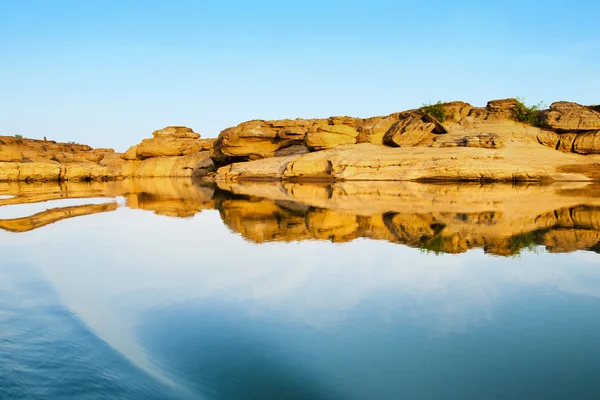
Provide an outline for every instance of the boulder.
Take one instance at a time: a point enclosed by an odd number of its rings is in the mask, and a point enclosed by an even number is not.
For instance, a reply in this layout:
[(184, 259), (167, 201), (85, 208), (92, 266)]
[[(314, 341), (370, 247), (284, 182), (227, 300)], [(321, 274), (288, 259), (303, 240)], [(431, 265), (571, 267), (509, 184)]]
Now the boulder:
[(202, 150), (204, 146), (204, 143), (198, 140), (192, 139), (182, 139), (171, 137), (157, 137), (144, 140), (137, 146), (136, 155), (138, 159), (143, 159), (155, 157), (167, 157), (188, 155)]
[(486, 118), (493, 119), (511, 119), (512, 117), (513, 110), (516, 105), (518, 100), (514, 98), (510, 98), (506, 99), (494, 100), (488, 102), (486, 108), (489, 112), (489, 116)]
[(121, 157), (125, 160), (137, 160), (137, 153), (138, 145), (136, 145), (129, 147), (129, 149), (124, 153), (123, 153)]
[(458, 122), (462, 119), (468, 116), (473, 108), (470, 104), (460, 101), (455, 101), (451, 102), (443, 103), (443, 107), (446, 117), (445, 121), (450, 122)]
[(162, 129), (154, 131), (152, 134), (154, 138), (170, 137), (184, 139), (196, 139), (200, 138), (200, 134), (196, 133), (190, 128), (183, 126), (169, 126)]
[(296, 144), (301, 144), (304, 140), (305, 133), (312, 122), (298, 119), (300, 120), (283, 120), (269, 121), (255, 120), (242, 123), (235, 127), (229, 128), (221, 132), (213, 150), (213, 155), (215, 159), (223, 159), (228, 157), (252, 159), (258, 159), (273, 156), (277, 150)]
[(600, 154), (600, 130), (598, 131), (594, 131), (582, 133), (578, 134), (575, 139), (573, 145), (573, 152), (580, 154)]
[(429, 136), (435, 128), (435, 124), (430, 122), (425, 122), (419, 117), (415, 115), (411, 115), (393, 125), (384, 137), (384, 144), (399, 147), (409, 147), (417, 144)]
[(559, 135), (559, 143), (557, 149), (558, 150), (562, 152), (569, 153), (573, 151), (573, 147), (577, 134), (575, 133), (564, 133)]
[(384, 136), (388, 132), (390, 128), (400, 120), (399, 113), (383, 117), (375, 117), (366, 119), (362, 125), (358, 130), (357, 143), (368, 143), (380, 145), (383, 145)]
[(587, 107), (571, 102), (561, 101), (552, 103), (549, 110), (543, 112), (545, 123), (548, 127), (558, 131), (579, 131), (600, 130), (600, 113), (593, 108)]
[(434, 125), (433, 133), (438, 134), (444, 134), (448, 133), (448, 131), (433, 115), (429, 114), (425, 114), (422, 118), (421, 116), (422, 121), (429, 123), (433, 123)]
[(559, 139), (560, 141), (560, 137), (561, 136), (556, 133), (551, 131), (543, 130), (537, 136), (538, 142), (543, 145), (554, 149), (558, 149)]

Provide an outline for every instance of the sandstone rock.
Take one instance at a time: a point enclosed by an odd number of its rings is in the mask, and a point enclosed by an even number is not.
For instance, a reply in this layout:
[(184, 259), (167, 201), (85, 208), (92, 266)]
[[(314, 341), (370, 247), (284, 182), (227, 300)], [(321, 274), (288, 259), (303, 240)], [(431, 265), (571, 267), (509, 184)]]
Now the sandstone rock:
[(573, 151), (573, 147), (577, 134), (573, 133), (564, 133), (559, 135), (559, 142), (558, 147), (557, 149), (562, 152), (568, 153)]
[(20, 162), (22, 158), (22, 157), (21, 153), (17, 150), (15, 148), (4, 145), (0, 145), (0, 162)]
[(157, 138), (145, 139), (138, 145), (136, 153), (138, 159), (144, 159), (154, 157), (164, 157), (188, 155), (202, 150), (204, 146), (204, 143), (198, 140), (190, 139), (182, 139), (167, 137), (155, 137)]
[(490, 115), (490, 111), (487, 108), (475, 107), (471, 109), (469, 115), (461, 120), (460, 119), (460, 124), (464, 126), (466, 121), (466, 120), (477, 121), (482, 121), (487, 120)]
[(20, 168), (19, 170), (20, 162), (0, 162), (0, 181), (18, 181), (20, 176)]
[(451, 102), (443, 103), (443, 108), (445, 113), (447, 122), (458, 122), (462, 119), (468, 116), (473, 108), (470, 104), (460, 101), (455, 101)]
[(600, 112), (594, 110), (588, 107), (582, 106), (576, 103), (561, 101), (552, 103), (549, 110), (543, 112), (545, 119), (545, 124), (551, 128), (560, 131), (579, 131), (600, 130)]
[(537, 136), (539, 143), (543, 145), (554, 149), (558, 149), (558, 144), (561, 136), (551, 131), (543, 130)]
[(359, 118), (352, 117), (346, 116), (333, 116), (329, 118), (328, 119), (328, 124), (331, 125), (343, 125), (352, 127), (356, 129), (360, 127), (363, 123), (363, 119)]
[(20, 163), (18, 169), (19, 167), (19, 180), (46, 181), (58, 181), (60, 176), (61, 169), (59, 163), (40, 163), (34, 162), (32, 163)]
[(576, 137), (573, 144), (573, 152), (581, 154), (600, 154), (600, 130), (598, 131), (593, 131), (589, 132), (579, 133)]
[(495, 119), (511, 119), (513, 110), (517, 103), (517, 99), (513, 98), (507, 99), (493, 100), (488, 102), (486, 107), (489, 112), (488, 118)]
[(276, 150), (274, 153), (274, 157), (278, 157), (299, 154), (305, 154), (309, 152), (309, 149), (303, 144), (297, 144), (299, 145), (294, 145)]
[[(590, 180), (600, 178), (600, 157), (593, 155), (562, 154), (537, 143), (518, 142), (511, 138), (498, 153), (487, 148), (467, 147), (445, 148), (422, 147), (402, 148), (393, 148), (368, 144), (347, 145), (328, 150), (300, 155), (265, 159), (244, 163), (237, 163), (218, 169), (217, 179), (227, 180), (268, 179), (298, 180), (302, 179), (323, 180), (389, 180), (404, 181), (411, 180), (506, 181), (545, 181)], [(593, 163), (589, 161), (588, 157), (595, 157)], [(540, 131), (531, 127), (532, 132)]]
[(393, 125), (384, 137), (384, 143), (391, 146), (408, 147), (416, 145), (430, 135), (435, 128), (435, 124), (430, 122), (423, 122), (419, 116), (409, 116)]
[(490, 133), (478, 133), (480, 134), (469, 136), (465, 136), (461, 138), (457, 139), (453, 142), (449, 143), (444, 143), (443, 147), (470, 147), (479, 148), (498, 149), (504, 147), (504, 142), (498, 135)]
[(362, 125), (358, 130), (357, 143), (367, 143), (383, 145), (384, 136), (389, 131), (392, 126), (400, 120), (398, 113), (383, 117), (375, 117), (366, 119)]
[(79, 181), (102, 180), (107, 179), (112, 176), (108, 168), (99, 164), (89, 163), (70, 163), (62, 166), (60, 170), (60, 180), (71, 181)]
[(138, 145), (134, 145), (130, 147), (129, 148), (124, 154), (123, 152), (122, 158), (125, 160), (137, 160), (137, 153)]
[(312, 150), (320, 150), (333, 148), (342, 145), (356, 143), (358, 132), (353, 126), (345, 125), (331, 125), (319, 124), (312, 127), (307, 134), (305, 139), (305, 143), (308, 148)]
[(220, 133), (219, 137), (214, 144), (213, 155), (213, 159), (237, 158), (258, 159), (268, 157), (272, 157), (277, 150), (296, 144), (301, 144), (304, 140), (305, 133), (311, 123), (305, 120), (289, 120), (267, 121), (254, 120), (242, 123), (235, 127), (226, 129)]
[(423, 122), (429, 123), (433, 123), (434, 125), (433, 133), (438, 134), (444, 134), (448, 133), (448, 131), (433, 115), (429, 114), (426, 114), (421, 118)]
[(149, 158), (141, 161), (133, 173), (134, 177), (192, 177), (199, 169), (203, 169), (212, 163), (209, 156), (209, 152), (197, 152), (185, 156), (177, 157), (165, 157)]
[(196, 133), (190, 128), (183, 126), (169, 126), (162, 129), (154, 131), (152, 134), (154, 138), (170, 137), (184, 139), (196, 139), (200, 138), (200, 134)]

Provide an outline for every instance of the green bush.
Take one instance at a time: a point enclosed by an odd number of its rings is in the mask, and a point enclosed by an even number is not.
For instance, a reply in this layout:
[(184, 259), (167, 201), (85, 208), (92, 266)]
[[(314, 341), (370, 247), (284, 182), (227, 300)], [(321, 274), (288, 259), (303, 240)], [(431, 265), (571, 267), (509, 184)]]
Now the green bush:
[(420, 108), (426, 115), (430, 115), (437, 119), (439, 122), (443, 122), (446, 118), (446, 113), (443, 105), (445, 104), (439, 101), (437, 103), (433, 103), (425, 104)]
[(18, 140), (22, 140), (23, 138), (24, 137), (20, 134), (15, 134), (15, 138)]
[(543, 117), (540, 111), (546, 107), (543, 102), (534, 105), (528, 106), (525, 103), (523, 98), (517, 97), (516, 99), (516, 103), (512, 110), (512, 117), (515, 121), (528, 124), (539, 127), (543, 125)]
[(70, 141), (67, 143), (73, 145), (78, 144), (78, 143), (74, 141)]

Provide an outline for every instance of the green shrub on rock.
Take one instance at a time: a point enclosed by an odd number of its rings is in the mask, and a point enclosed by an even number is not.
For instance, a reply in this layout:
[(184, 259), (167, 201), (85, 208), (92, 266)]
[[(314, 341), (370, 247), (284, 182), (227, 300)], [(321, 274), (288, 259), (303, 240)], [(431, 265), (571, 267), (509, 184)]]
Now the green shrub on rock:
[(445, 104), (440, 101), (435, 103), (424, 104), (421, 108), (425, 115), (430, 115), (437, 119), (439, 122), (443, 122), (446, 118), (446, 112), (443, 106)]
[(543, 102), (534, 105), (528, 106), (525, 103), (523, 98), (517, 97), (515, 105), (511, 111), (512, 113), (512, 117), (515, 121), (528, 124), (539, 127), (544, 125), (544, 121), (543, 116), (541, 112), (540, 112), (545, 106)]

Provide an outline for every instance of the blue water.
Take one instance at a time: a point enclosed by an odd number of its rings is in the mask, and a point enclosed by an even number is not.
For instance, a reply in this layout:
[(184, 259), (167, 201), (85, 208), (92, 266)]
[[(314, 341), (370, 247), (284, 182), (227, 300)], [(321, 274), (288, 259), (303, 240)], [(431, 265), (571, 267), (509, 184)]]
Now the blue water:
[(256, 244), (225, 227), (217, 210), (205, 210), (187, 218), (176, 218), (121, 206), (115, 211), (66, 219), (25, 233), (0, 232), (0, 399), (530, 399), (600, 399), (600, 254), (587, 251), (553, 254), (537, 246), (512, 257), (492, 257), (479, 248), (460, 254), (433, 253), (393, 243), (363, 239), (342, 243), (314, 241)]

